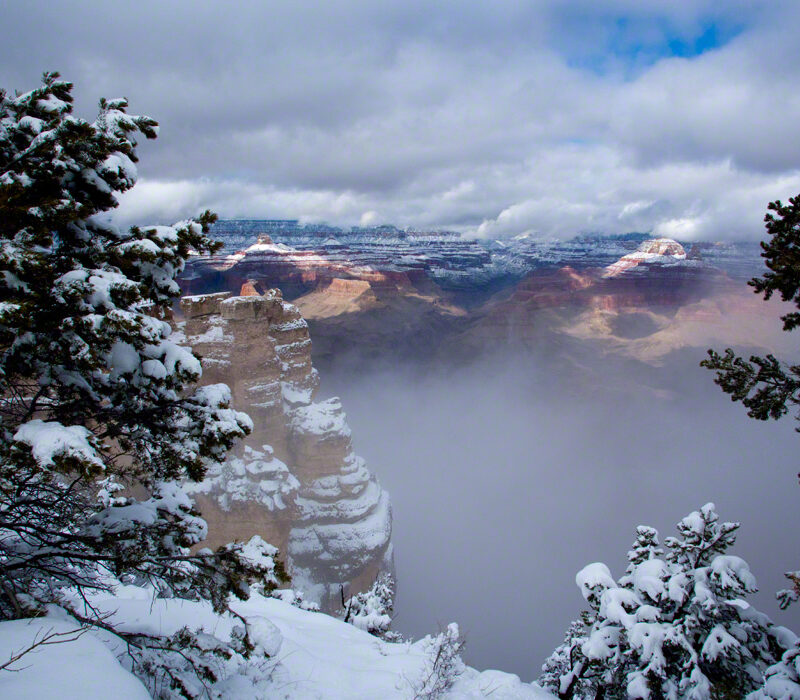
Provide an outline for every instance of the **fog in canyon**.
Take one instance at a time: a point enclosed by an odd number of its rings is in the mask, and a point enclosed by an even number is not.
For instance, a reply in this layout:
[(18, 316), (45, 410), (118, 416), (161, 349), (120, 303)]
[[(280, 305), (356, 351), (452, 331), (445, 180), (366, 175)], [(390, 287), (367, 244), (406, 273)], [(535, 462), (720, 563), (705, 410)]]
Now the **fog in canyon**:
[(391, 367), (323, 371), (323, 393), (341, 395), (355, 438), (355, 445), (391, 494), (394, 514), (394, 541), (398, 581), (395, 629), (415, 637), (436, 631), (438, 625), (457, 620), (467, 638), (466, 662), (479, 668), (503, 668), (531, 681), (585, 605), (574, 582), (575, 573), (589, 562), (605, 561), (616, 578), (624, 572), (627, 553), (639, 524), (656, 526), (662, 539), (675, 533), (675, 522), (710, 500), (716, 503), (721, 519), (742, 522), (734, 552), (745, 559), (757, 578), (760, 591), (749, 600), (779, 623), (800, 629), (800, 611), (779, 611), (774, 593), (788, 584), (782, 574), (800, 563), (797, 536), (800, 521), (797, 452), (800, 442), (793, 419), (766, 423), (752, 420), (713, 384), (713, 373), (697, 367), (704, 353), (688, 350), (659, 369), (595, 359), (587, 382), (530, 356), (502, 357), (458, 369)]

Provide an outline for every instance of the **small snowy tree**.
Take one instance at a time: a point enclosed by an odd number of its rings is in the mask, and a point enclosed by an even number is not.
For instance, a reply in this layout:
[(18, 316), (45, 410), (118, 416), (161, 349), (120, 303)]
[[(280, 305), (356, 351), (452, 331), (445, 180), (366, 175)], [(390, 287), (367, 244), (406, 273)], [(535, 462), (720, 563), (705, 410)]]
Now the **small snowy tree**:
[[(200, 252), (217, 249), (207, 232), (215, 217), (209, 213), (175, 226), (120, 229), (106, 215), (136, 180), (136, 133), (155, 139), (157, 126), (153, 119), (126, 114), (126, 100), (101, 100), (99, 117), (92, 124), (72, 116), (72, 85), (50, 72), (37, 89), (13, 97), (0, 90), (0, 524), (0, 619), (34, 614), (48, 604), (62, 604), (85, 622), (110, 627), (91, 610), (90, 592), (111, 587), (115, 581), (149, 583), (160, 595), (210, 599), (220, 612), (231, 594), (247, 598), (249, 582), (261, 581), (267, 591), (285, 576), (274, 549), (259, 539), (210, 550), (189, 550), (206, 536), (206, 526), (180, 485), (183, 479), (201, 480), (208, 468), (222, 461), (233, 442), (251, 430), (249, 417), (232, 409), (226, 385), (193, 388), (202, 371), (197, 357), (170, 338), (170, 326), (163, 319), (180, 293), (176, 280), (191, 249)], [(82, 600), (81, 612), (69, 600)]]
[(663, 549), (659, 548), (657, 530), (651, 527), (645, 526), (638, 526), (636, 530), (637, 536), (632, 548), (627, 555), (629, 563), (626, 573), (631, 574), (642, 562), (657, 558), (663, 555)]
[(449, 691), (466, 668), (461, 657), (465, 642), (456, 623), (451, 623), (435, 637), (428, 636), (421, 641), (426, 653), (426, 659), (422, 676), (411, 684), (414, 700), (433, 700), (442, 696)]
[(615, 582), (605, 564), (591, 564), (578, 573), (576, 581), (591, 610), (580, 623), (574, 623), (564, 642), (546, 662), (539, 683), (562, 698), (728, 698), (740, 698), (761, 687), (766, 669), (776, 663), (795, 638), (789, 631), (777, 626), (743, 599), (756, 590), (755, 579), (743, 559), (726, 553), (733, 544), (738, 523), (720, 522), (712, 503), (684, 518), (678, 525), (679, 536), (665, 540), (666, 556), (662, 557), (655, 529), (638, 527), (636, 543), (628, 555), (629, 565), (625, 575)]
[(391, 641), (396, 641), (396, 635), (390, 631), (392, 619), (395, 587), (393, 577), (388, 572), (379, 575), (368, 590), (351, 597), (343, 602), (342, 619), (347, 622), (375, 636)]

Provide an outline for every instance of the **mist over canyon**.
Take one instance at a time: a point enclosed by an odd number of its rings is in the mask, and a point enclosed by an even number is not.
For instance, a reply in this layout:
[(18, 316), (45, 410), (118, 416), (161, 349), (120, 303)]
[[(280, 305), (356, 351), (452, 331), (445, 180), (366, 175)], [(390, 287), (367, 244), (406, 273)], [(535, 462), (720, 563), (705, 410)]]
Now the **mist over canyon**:
[(779, 623), (797, 628), (797, 612), (779, 612), (774, 595), (799, 556), (792, 534), (798, 528), (796, 470), (791, 458), (798, 441), (790, 423), (756, 423), (728, 401), (699, 364), (709, 346), (792, 354), (792, 343), (780, 329), (781, 302), (763, 302), (745, 283), (762, 265), (753, 244), (680, 243), (641, 235), (584, 237), (549, 244), (526, 237), (477, 243), (448, 232), (410, 232), (391, 227), (345, 230), (283, 222), (221, 222), (217, 229), (228, 250), (215, 257), (194, 260), (182, 281), (187, 291), (258, 294), (279, 286), (307, 320), (323, 397), (340, 396), (353, 431), (353, 444), (391, 496), (398, 590), (394, 628), (415, 638), (456, 619), (467, 634), (466, 660), (478, 668), (499, 667), (531, 680), (584, 606), (574, 582), (576, 572), (589, 562), (604, 561), (619, 576), (638, 524), (653, 525), (667, 538), (680, 518), (712, 500), (723, 518), (743, 523), (735, 553), (749, 562), (761, 588), (754, 602)]
[(604, 561), (620, 576), (638, 524), (654, 525), (663, 537), (674, 534), (676, 521), (708, 501), (715, 502), (722, 518), (743, 523), (734, 552), (749, 562), (761, 588), (753, 603), (780, 624), (798, 628), (797, 610), (778, 611), (774, 593), (787, 585), (781, 572), (794, 566), (798, 553), (795, 534), (800, 523), (797, 507), (796, 452), (798, 438), (790, 423), (754, 423), (713, 385), (711, 373), (697, 367), (700, 353), (651, 371), (674, 390), (669, 398), (656, 398), (650, 393), (614, 390), (630, 380), (606, 364), (607, 391), (565, 392), (566, 378), (539, 370), (533, 358), (515, 356), (450, 372), (421, 373), (412, 369), (328, 374), (321, 389), (341, 395), (360, 450), (392, 496), (394, 515), (394, 542), (399, 585), (395, 628), (412, 635), (424, 634), (433, 624), (458, 620), (467, 636), (466, 660), (477, 667), (502, 667), (530, 681), (585, 604), (574, 582), (576, 572), (590, 562)]

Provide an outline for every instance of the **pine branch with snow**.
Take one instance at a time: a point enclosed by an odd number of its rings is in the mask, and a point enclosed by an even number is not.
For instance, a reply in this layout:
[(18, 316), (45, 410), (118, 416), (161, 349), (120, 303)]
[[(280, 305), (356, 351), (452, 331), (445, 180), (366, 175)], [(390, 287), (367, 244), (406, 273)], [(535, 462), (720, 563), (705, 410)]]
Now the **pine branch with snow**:
[(785, 577), (791, 582), (792, 586), (790, 589), (783, 589), (777, 592), (777, 596), (781, 609), (785, 609), (791, 604), (800, 600), (800, 571), (790, 571), (785, 573)]
[(763, 687), (747, 696), (748, 700), (800, 700), (800, 644), (796, 644), (784, 653), (780, 661), (764, 671), (764, 682)]

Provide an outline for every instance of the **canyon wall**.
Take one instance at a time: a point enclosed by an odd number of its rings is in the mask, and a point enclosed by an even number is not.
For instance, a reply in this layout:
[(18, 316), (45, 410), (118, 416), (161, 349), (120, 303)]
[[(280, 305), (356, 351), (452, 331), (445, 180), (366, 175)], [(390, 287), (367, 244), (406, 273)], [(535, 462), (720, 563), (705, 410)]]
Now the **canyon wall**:
[[(559, 363), (582, 364), (585, 353), (619, 356), (661, 366), (672, 354), (728, 345), (752, 348), (752, 338), (767, 338), (778, 314), (754, 295), (744, 282), (761, 267), (757, 244), (694, 243), (688, 250), (679, 241), (636, 234), (619, 237), (580, 237), (567, 241), (542, 241), (525, 234), (501, 241), (466, 240), (453, 235), (418, 235), (386, 228), (346, 232), (314, 229), (289, 222), (261, 222), (274, 225), (253, 244), (226, 256), (193, 259), (180, 283), (186, 291), (237, 291), (252, 278), (264, 286), (280, 286), (308, 321), (315, 338), (314, 361), (327, 372), (358, 372), (369, 365), (468, 363), (498, 354), (555, 357)], [(222, 222), (219, 232), (242, 244), (261, 231), (259, 222), (242, 222), (251, 237), (243, 238), (237, 222)]]
[(296, 306), (284, 301), (280, 291), (274, 288), (261, 295), (256, 284), (246, 283), (239, 297), (224, 293), (184, 297), (179, 305), (183, 316), (175, 321), (176, 328), (202, 358), (203, 384), (226, 383), (231, 387), (234, 407), (247, 412), (254, 422), (254, 432), (235, 448), (225, 465), (192, 488), (199, 508), (209, 525), (208, 546), (214, 547), (233, 540), (245, 540), (256, 533), (280, 548), (293, 579), (292, 585), (327, 610), (333, 610), (340, 600), (340, 585), (353, 592), (366, 589), (380, 572), (392, 568), (390, 503), (388, 495), (352, 449), (350, 429), (338, 398), (315, 401), (319, 380), (311, 361), (311, 343), (307, 325)]
[(707, 348), (730, 346), (758, 352), (783, 352), (779, 316), (786, 311), (777, 299), (766, 304), (751, 288), (722, 268), (708, 264), (694, 248), (689, 255), (679, 243), (670, 239), (651, 239), (604, 267), (554, 266), (536, 269), (514, 286), (471, 313), (468, 326), (443, 341), (439, 353), (443, 358), (464, 360), (494, 353), (534, 357), (540, 369), (546, 365), (551, 372), (563, 371), (576, 379), (576, 384), (603, 384), (587, 376), (588, 368), (598, 367), (598, 357), (608, 361), (622, 374), (632, 376), (636, 369), (625, 363), (629, 360), (655, 367), (669, 365), (677, 357), (686, 356), (693, 365), (702, 361)]

